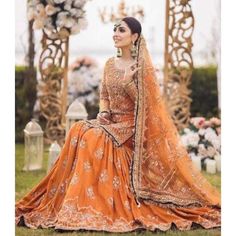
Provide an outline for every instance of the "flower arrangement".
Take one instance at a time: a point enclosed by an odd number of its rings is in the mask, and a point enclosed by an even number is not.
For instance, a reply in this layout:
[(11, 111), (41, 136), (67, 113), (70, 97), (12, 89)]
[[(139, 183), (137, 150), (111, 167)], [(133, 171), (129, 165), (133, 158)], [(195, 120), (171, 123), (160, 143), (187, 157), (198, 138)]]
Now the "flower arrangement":
[(101, 70), (99, 69), (97, 64), (92, 58), (88, 57), (80, 57), (71, 65), (69, 69), (68, 90), (68, 99), (69, 103), (73, 102), (76, 98), (77, 99), (86, 106), (86, 108), (94, 106), (98, 106), (99, 94), (98, 95), (99, 86), (101, 78)]
[(214, 117), (208, 120), (203, 117), (195, 117), (190, 119), (190, 124), (189, 128), (185, 128), (181, 134), (181, 138), (182, 142), (187, 149), (189, 153), (191, 158), (195, 157), (199, 157), (201, 159), (202, 165), (205, 169), (205, 164), (207, 159), (215, 159), (219, 157), (221, 152), (221, 126), (220, 128), (221, 123), (220, 119)]
[(75, 34), (79, 33), (81, 29), (85, 29), (87, 26), (87, 22), (85, 16), (84, 6), (88, 0), (31, 0), (28, 1), (27, 12), (28, 20), (34, 20), (33, 27), (35, 29), (44, 29), (47, 34), (52, 38), (62, 38), (67, 37), (71, 34)]

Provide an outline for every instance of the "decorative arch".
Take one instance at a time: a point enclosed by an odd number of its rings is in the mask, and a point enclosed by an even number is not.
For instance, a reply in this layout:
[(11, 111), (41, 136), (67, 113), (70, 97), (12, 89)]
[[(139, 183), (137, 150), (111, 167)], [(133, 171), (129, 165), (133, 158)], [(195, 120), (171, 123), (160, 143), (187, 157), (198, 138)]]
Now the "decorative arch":
[(190, 117), (190, 110), (191, 100), (190, 95), (191, 91), (188, 87), (190, 83), (193, 68), (192, 49), (193, 44), (192, 41), (192, 37), (194, 26), (194, 19), (190, 3), (190, 0), (166, 0), (166, 14), (165, 33), (164, 72), (164, 93), (168, 109), (176, 125), (179, 130), (186, 127), (188, 125)]
[[(190, 116), (190, 108), (191, 100), (189, 96), (191, 92), (188, 87), (190, 82), (193, 66), (192, 53), (192, 36), (194, 25), (194, 19), (191, 8), (190, 0), (166, 0), (166, 4), (165, 43), (165, 50), (164, 55), (165, 59), (164, 70), (164, 93), (168, 109), (178, 129), (180, 129), (187, 126)], [(51, 142), (57, 140), (59, 143), (63, 143), (64, 139), (65, 116), (67, 103), (67, 79), (69, 44), (69, 35), (63, 35), (62, 31), (62, 37), (50, 38), (44, 30), (42, 44), (43, 47), (39, 63), (39, 69), (41, 77), (41, 85), (39, 86), (40, 100), (42, 114), (47, 121), (45, 132), (46, 136)], [(46, 61), (51, 62), (45, 66)]]

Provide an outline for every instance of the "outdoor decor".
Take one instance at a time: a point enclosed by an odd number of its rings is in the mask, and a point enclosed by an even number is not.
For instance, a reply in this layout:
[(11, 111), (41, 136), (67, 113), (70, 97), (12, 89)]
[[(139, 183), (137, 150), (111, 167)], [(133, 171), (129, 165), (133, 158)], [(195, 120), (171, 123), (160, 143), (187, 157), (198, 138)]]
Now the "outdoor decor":
[(107, 7), (105, 7), (101, 10), (100, 8), (99, 10), (99, 14), (102, 22), (105, 23), (113, 22), (113, 23), (127, 16), (131, 16), (136, 18), (142, 21), (144, 17), (144, 12), (143, 7), (139, 5), (137, 6), (127, 7), (125, 1), (123, 0), (121, 0), (119, 4), (118, 5), (118, 9), (115, 13), (112, 7), (110, 12), (107, 11)]
[(24, 130), (25, 140), (25, 158), (23, 170), (25, 171), (29, 171), (38, 170), (42, 168), (43, 156), (43, 132), (40, 126), (36, 121), (35, 119), (32, 119), (26, 126)]
[(39, 91), (40, 105), (42, 114), (47, 121), (45, 132), (46, 137), (52, 142), (52, 140), (56, 140), (59, 142), (63, 142), (65, 135), (65, 115), (67, 107), (67, 85), (68, 81), (67, 77), (68, 65), (69, 43), (69, 36), (75, 34), (79, 33), (81, 29), (85, 29), (87, 25), (85, 17), (85, 12), (83, 9), (87, 0), (60, 0), (54, 1), (32, 0), (28, 2), (28, 20), (34, 20), (33, 27), (35, 29), (42, 29), (43, 33), (42, 42), (42, 50), (39, 61), (39, 69), (41, 77), (41, 80), (38, 87)]
[(166, 0), (166, 10), (165, 33), (165, 50), (164, 81), (164, 93), (168, 109), (176, 125), (179, 130), (188, 126), (190, 115), (190, 108), (191, 100), (190, 95), (191, 91), (188, 87), (190, 83), (193, 67), (193, 62), (191, 53), (192, 51), (192, 35), (194, 27), (194, 19), (190, 3), (190, 0)]
[(88, 114), (86, 110), (86, 109), (83, 104), (78, 101), (78, 99), (76, 99), (69, 107), (67, 112), (66, 115), (66, 135), (67, 135), (69, 130), (73, 124), (77, 121), (87, 119)]
[(61, 148), (57, 142), (58, 141), (54, 141), (51, 145), (49, 149), (49, 154), (48, 163), (47, 172), (49, 172), (56, 161), (58, 157), (61, 150)]

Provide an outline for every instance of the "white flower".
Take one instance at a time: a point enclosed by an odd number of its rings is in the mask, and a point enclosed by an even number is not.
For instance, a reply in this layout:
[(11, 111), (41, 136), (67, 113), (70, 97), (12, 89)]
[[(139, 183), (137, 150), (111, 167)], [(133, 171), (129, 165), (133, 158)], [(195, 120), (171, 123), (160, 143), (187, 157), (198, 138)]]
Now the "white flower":
[(47, 15), (51, 16), (52, 15), (61, 10), (60, 9), (60, 8), (52, 6), (53, 5), (47, 5), (45, 9)]
[(207, 148), (207, 156), (211, 157), (215, 157), (214, 156), (216, 153), (216, 149), (215, 151), (214, 147), (210, 146)]
[(54, 0), (55, 3), (58, 4), (65, 2), (67, 0)]
[(211, 142), (215, 139), (217, 139), (217, 135), (213, 129), (209, 127), (208, 127), (205, 132), (205, 139), (209, 141), (210, 142)]
[(75, 19), (74, 19), (71, 17), (67, 17), (64, 23), (65, 27), (70, 28), (75, 24)]
[(69, 3), (67, 1), (64, 7), (64, 10), (70, 11), (71, 7), (71, 3), (67, 4)]
[(205, 129), (201, 128), (198, 130), (198, 134), (202, 136), (204, 136), (206, 131)]
[(78, 8), (79, 8), (83, 7), (86, 2), (86, 0), (74, 0), (74, 6)]
[(75, 8), (71, 8), (69, 11), (71, 15), (72, 16), (76, 16), (78, 10)]
[(84, 11), (80, 9), (77, 9), (76, 11), (76, 15), (74, 15), (78, 18), (79, 18), (83, 17), (84, 13)]
[(40, 0), (31, 0), (31, 2), (30, 0), (28, 4), (34, 6), (35, 6), (40, 3)]
[(69, 12), (63, 12), (65, 11), (58, 13), (56, 23), (57, 26), (61, 28), (64, 27), (65, 23), (68, 13)]
[(200, 154), (202, 157), (206, 157), (207, 155), (207, 151), (204, 145), (205, 144), (199, 144), (198, 149), (199, 156)]
[(213, 146), (216, 150), (219, 150), (221, 145), (220, 138), (218, 137), (215, 139), (211, 141), (213, 142), (211, 142)]
[(188, 128), (184, 128), (184, 131), (186, 134), (190, 132), (191, 130)]
[(54, 28), (52, 21), (52, 18), (51, 17), (47, 17), (45, 20), (45, 27), (47, 30), (51, 30), (51, 32)]
[(181, 137), (181, 141), (185, 147), (187, 147), (191, 144), (189, 144), (189, 139), (188, 135), (182, 135)]
[(71, 34), (76, 34), (80, 32), (80, 27), (78, 23), (75, 23), (71, 28), (70, 30)]
[(46, 0), (47, 3), (51, 5), (55, 4), (54, 3), (54, 1), (52, 0)]
[(189, 136), (189, 145), (191, 145), (193, 147), (197, 147), (198, 145), (198, 143), (200, 139), (198, 134), (193, 132), (191, 132)]

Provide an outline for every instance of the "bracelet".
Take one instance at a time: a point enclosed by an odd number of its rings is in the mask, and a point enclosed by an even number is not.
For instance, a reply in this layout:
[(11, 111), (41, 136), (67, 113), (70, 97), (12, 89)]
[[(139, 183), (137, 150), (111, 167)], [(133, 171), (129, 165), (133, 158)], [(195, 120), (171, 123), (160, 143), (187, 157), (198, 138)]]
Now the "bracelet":
[(108, 111), (104, 110), (104, 111), (99, 112), (102, 113), (106, 113), (110, 114), (110, 111)]

